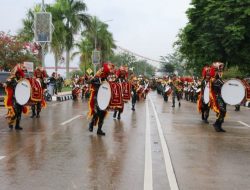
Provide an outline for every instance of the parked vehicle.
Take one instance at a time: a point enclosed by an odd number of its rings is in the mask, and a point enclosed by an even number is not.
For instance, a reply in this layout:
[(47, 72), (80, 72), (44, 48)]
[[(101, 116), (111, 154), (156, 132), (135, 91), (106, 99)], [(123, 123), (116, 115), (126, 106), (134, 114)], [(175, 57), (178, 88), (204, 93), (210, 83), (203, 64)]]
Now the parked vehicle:
[(5, 90), (2, 84), (7, 81), (5, 80), (9, 77), (10, 73), (11, 72), (0, 72), (0, 102), (3, 102), (4, 100), (4, 96), (6, 95)]

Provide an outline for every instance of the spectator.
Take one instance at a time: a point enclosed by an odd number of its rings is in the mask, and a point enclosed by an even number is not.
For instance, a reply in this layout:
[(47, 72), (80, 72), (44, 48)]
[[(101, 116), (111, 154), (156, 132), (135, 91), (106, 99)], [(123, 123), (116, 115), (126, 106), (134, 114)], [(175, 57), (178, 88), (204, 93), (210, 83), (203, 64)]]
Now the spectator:
[(57, 94), (56, 83), (56, 74), (54, 71), (49, 79), (49, 84), (48, 89), (51, 96), (54, 96), (52, 95)]
[(62, 92), (62, 89), (64, 81), (62, 77), (60, 75), (59, 73), (56, 81), (57, 83), (56, 87), (57, 85), (57, 92)]

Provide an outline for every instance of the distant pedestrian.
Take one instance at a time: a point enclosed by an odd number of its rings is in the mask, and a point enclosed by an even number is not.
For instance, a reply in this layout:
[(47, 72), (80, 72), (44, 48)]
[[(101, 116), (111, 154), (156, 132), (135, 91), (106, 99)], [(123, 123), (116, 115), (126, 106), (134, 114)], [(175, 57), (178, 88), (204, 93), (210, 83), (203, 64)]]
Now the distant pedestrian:
[(51, 96), (54, 96), (52, 95), (57, 94), (56, 83), (56, 74), (54, 71), (51, 76), (50, 78), (49, 76), (49, 84), (48, 89)]
[(60, 76), (62, 75), (58, 74), (56, 82), (57, 84), (56, 83), (57, 91), (58, 92), (62, 92), (62, 86), (63, 88), (64, 79)]

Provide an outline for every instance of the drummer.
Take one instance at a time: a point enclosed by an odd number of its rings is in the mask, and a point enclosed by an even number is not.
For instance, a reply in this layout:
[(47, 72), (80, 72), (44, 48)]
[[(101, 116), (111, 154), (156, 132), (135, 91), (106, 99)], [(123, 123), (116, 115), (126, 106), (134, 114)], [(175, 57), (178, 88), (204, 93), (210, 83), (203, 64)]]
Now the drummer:
[(100, 86), (103, 81), (107, 80), (108, 74), (109, 76), (112, 72), (113, 74), (114, 66), (112, 63), (104, 63), (101, 69), (98, 70), (96, 74), (90, 81), (91, 86), (90, 89), (90, 93), (91, 93), (89, 101), (89, 117), (91, 117), (91, 120), (89, 124), (89, 131), (92, 132), (93, 132), (93, 128), (96, 124), (98, 127), (97, 131), (97, 135), (105, 136), (105, 132), (102, 131), (102, 128), (105, 116), (106, 116), (107, 112), (106, 110), (102, 110), (98, 107), (97, 98), (97, 93)]
[(226, 104), (222, 98), (221, 94), (221, 90), (224, 83), (222, 80), (222, 72), (224, 65), (223, 63), (219, 62), (214, 62), (211, 67), (210, 72), (211, 80), (210, 102), (211, 108), (216, 112), (217, 116), (217, 118), (214, 124), (213, 125), (217, 133), (218, 132), (227, 132), (222, 128), (222, 124), (226, 115)]
[(206, 85), (209, 83), (210, 77), (210, 68), (207, 64), (203, 69), (202, 71), (202, 75), (203, 79), (202, 79), (200, 87), (201, 89), (201, 91), (199, 95), (197, 103), (198, 105), (198, 110), (202, 115), (202, 119), (204, 122), (205, 123), (209, 123), (208, 120), (210, 110), (210, 106), (208, 102), (207, 105), (204, 101), (204, 93)]
[[(115, 80), (115, 82), (122, 83), (122, 82), (126, 82), (127, 80), (128, 75), (128, 71), (127, 67), (123, 66), (121, 66), (116, 73), (117, 77)], [(117, 112), (118, 114), (117, 119), (120, 120), (121, 118), (121, 113), (123, 112), (124, 106), (124, 101), (123, 104), (121, 108), (115, 108), (113, 116), (113, 118), (116, 118)]]
[[(45, 78), (48, 77), (46, 70), (43, 67), (39, 66), (35, 69), (34, 74), (34, 78), (39, 80), (41, 84), (42, 90), (43, 92), (46, 88)], [(33, 103), (31, 106), (32, 112), (31, 118), (34, 118), (36, 116), (38, 119), (40, 116), (40, 114), (42, 107), (46, 107), (46, 104), (44, 99), (40, 102), (35, 103), (37, 104)]]
[(17, 103), (15, 96), (15, 89), (18, 82), (19, 81), (25, 77), (25, 73), (24, 72), (26, 69), (23, 62), (15, 66), (11, 72), (10, 76), (7, 80), (5, 84), (6, 95), (5, 100), (5, 106), (8, 110), (7, 116), (6, 117), (8, 121), (9, 128), (12, 129), (13, 129), (14, 124), (16, 130), (20, 130), (24, 129), (20, 126), (20, 124), (22, 113), (28, 113), (28, 108)]

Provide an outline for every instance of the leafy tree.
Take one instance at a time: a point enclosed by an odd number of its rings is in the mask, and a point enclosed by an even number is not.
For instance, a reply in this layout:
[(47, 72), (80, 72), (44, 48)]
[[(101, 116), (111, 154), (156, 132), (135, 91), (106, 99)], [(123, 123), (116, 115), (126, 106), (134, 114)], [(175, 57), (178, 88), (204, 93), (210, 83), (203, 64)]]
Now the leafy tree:
[(20, 63), (26, 61), (30, 61), (35, 63), (36, 65), (38, 61), (36, 55), (37, 53), (37, 48), (36, 44), (22, 42), (18, 36), (12, 36), (3, 32), (0, 32), (0, 68), (4, 70), (9, 70), (13, 68), (17, 63)]
[(188, 68), (192, 68), (196, 72), (200, 72), (202, 67), (206, 64), (210, 64), (215, 61), (220, 61), (225, 63), (229, 67), (238, 66), (240, 71), (249, 72), (250, 68), (249, 66), (250, 58), (249, 52), (250, 50), (250, 4), (248, 0), (239, 0), (235, 1), (229, 0), (220, 1), (214, 0), (192, 0), (191, 7), (187, 10), (187, 14), (189, 21), (185, 28), (180, 31), (177, 42), (175, 44), (182, 55), (186, 59)]
[(87, 9), (87, 8), (86, 4), (82, 1), (78, 0), (57, 0), (54, 6), (58, 11), (59, 9), (61, 13), (61, 17), (64, 24), (64, 29), (66, 33), (65, 38), (66, 61), (66, 76), (69, 77), (69, 72), (70, 52), (74, 45), (74, 35), (79, 33), (81, 31), (82, 27), (88, 27), (90, 22), (89, 21), (89, 15), (85, 13)]
[(52, 53), (53, 51), (55, 63), (55, 70), (57, 73), (58, 64), (60, 59), (61, 59), (63, 52), (65, 48), (66, 37), (66, 33), (63, 22), (61, 10), (56, 6), (48, 6), (47, 9), (48, 12), (51, 12), (52, 16), (52, 21), (54, 28), (54, 30), (52, 34), (52, 40), (50, 44), (51, 50)]
[(111, 62), (115, 64), (118, 68), (123, 65), (124, 66), (128, 66), (130, 71), (137, 75), (144, 75), (149, 77), (154, 75), (155, 71), (155, 67), (154, 67), (148, 63), (147, 62), (146, 60), (137, 60), (135, 56), (130, 54), (126, 52), (122, 52), (124, 53), (119, 53), (112, 56), (111, 58)]
[(90, 68), (93, 70), (92, 59), (92, 57), (93, 45), (89, 39), (82, 39), (81, 42), (77, 43), (75, 46), (77, 47), (78, 51), (74, 52), (72, 55), (72, 59), (76, 56), (80, 55), (80, 68), (83, 72), (85, 74), (87, 69)]
[(84, 31), (82, 35), (84, 39), (85, 38), (88, 39), (89, 42), (92, 42), (93, 49), (96, 49), (101, 51), (101, 61), (103, 61), (104, 62), (109, 60), (110, 56), (114, 55), (113, 54), (113, 49), (115, 49), (116, 48), (112, 34), (108, 30), (108, 24), (105, 23), (101, 21), (95, 16), (90, 18), (90, 27), (85, 31)]

